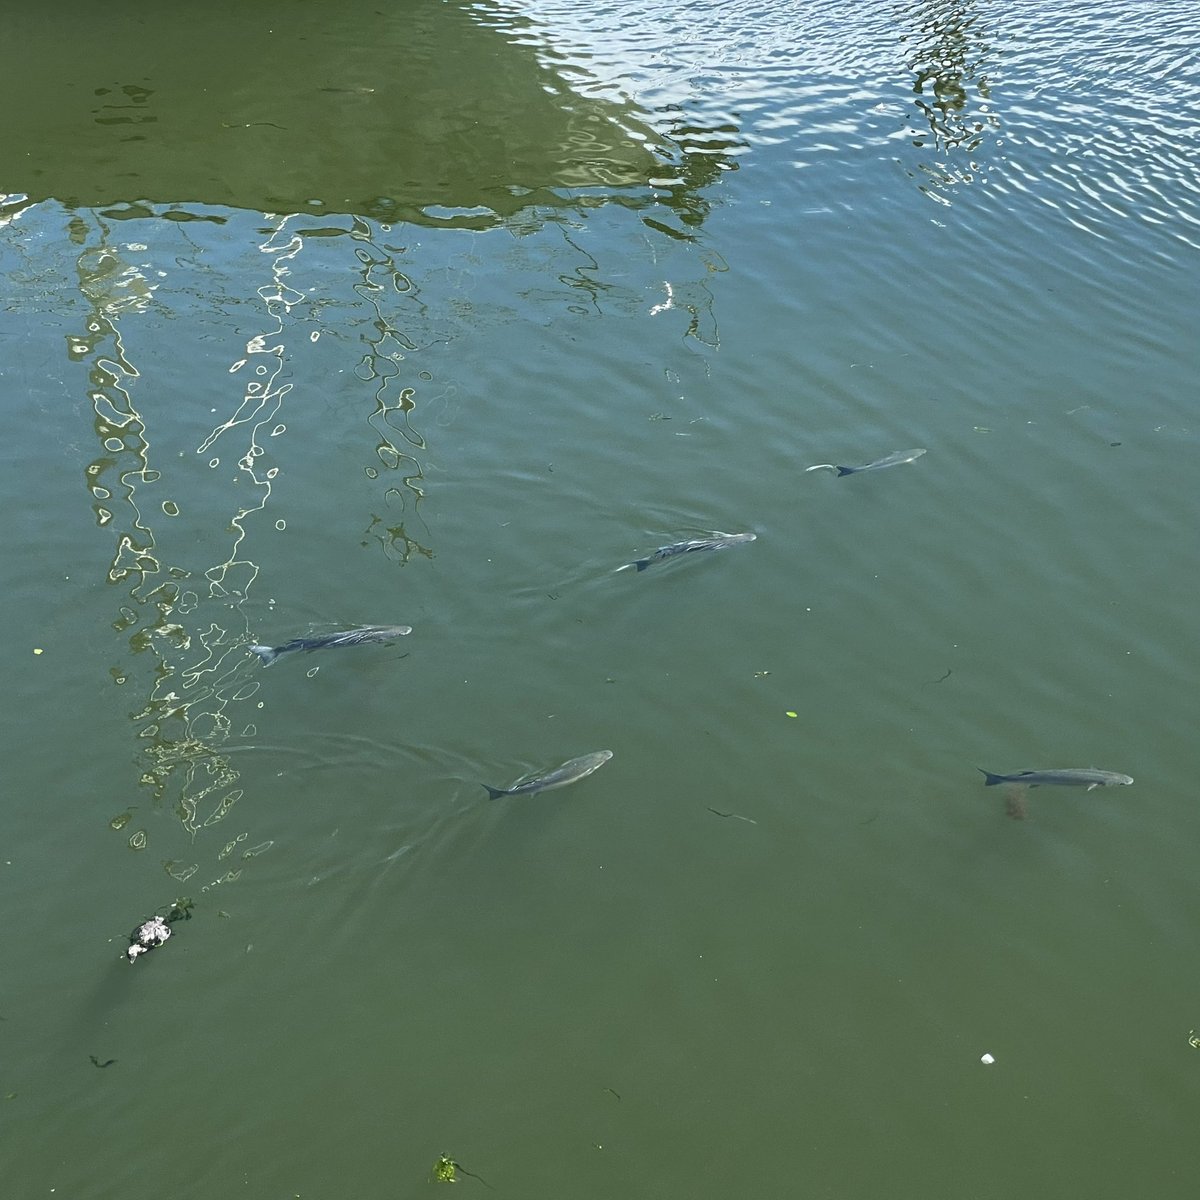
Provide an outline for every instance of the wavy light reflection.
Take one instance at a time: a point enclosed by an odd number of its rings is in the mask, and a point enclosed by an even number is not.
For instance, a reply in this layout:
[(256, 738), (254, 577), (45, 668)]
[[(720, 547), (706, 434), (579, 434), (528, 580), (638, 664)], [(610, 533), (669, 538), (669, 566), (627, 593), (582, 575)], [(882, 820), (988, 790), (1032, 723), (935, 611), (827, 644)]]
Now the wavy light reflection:
[[(245, 534), (242, 519), (265, 506), (271, 482), (257, 473), (258, 446), (253, 436), (238, 465), (259, 487), (259, 504), (240, 510), (231, 522), (236, 538), (227, 560), (206, 570), (207, 588), (192, 588), (193, 568), (165, 561), (148, 516), (155, 502), (168, 519), (181, 511), (175, 499), (158, 497), (163, 475), (154, 465), (147, 421), (136, 402), (141, 375), (130, 356), (122, 326), (151, 311), (156, 287), (147, 272), (127, 260), (146, 247), (116, 244), (104, 219), (91, 226), (76, 216), (71, 230), (84, 247), (77, 262), (80, 291), (89, 305), (84, 331), (69, 338), (68, 353), (73, 361), (86, 363), (95, 437), (102, 451), (84, 471), (98, 527), (112, 530), (114, 553), (106, 574), (108, 584), (128, 590), (111, 627), (126, 638), (130, 661), (109, 671), (117, 687), (146, 674), (140, 658), (148, 653), (153, 659), (143, 700), (128, 714), (140, 747), (141, 769), (137, 784), (149, 798), (151, 812), (170, 802), (187, 839), (187, 856), (163, 858), (163, 869), (181, 883), (202, 870), (193, 848), (200, 832), (224, 821), (242, 796), (238, 772), (219, 749), (233, 734), (232, 705), (252, 699), (259, 687), (240, 676), (246, 631), (230, 618), (258, 571), (254, 563), (238, 553)], [(274, 413), (290, 385), (274, 386), (280, 368), (277, 356), (265, 390), (259, 382), (247, 387), (241, 408), (206, 441), (249, 421), (250, 411)], [(239, 878), (242, 869), (226, 861), (250, 836), (245, 829), (219, 848), (206, 888)], [(131, 850), (142, 851), (152, 845), (152, 826), (143, 813), (127, 839)], [(143, 806), (131, 805), (108, 822), (124, 834)], [(251, 858), (270, 846), (262, 840), (240, 857)]]

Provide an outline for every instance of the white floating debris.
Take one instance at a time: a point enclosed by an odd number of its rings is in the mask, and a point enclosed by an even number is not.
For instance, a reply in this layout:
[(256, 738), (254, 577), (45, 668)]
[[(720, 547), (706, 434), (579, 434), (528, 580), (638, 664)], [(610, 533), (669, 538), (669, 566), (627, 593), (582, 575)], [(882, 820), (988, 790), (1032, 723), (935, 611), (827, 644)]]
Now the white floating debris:
[(138, 956), (162, 945), (172, 935), (168, 925), (161, 917), (156, 915), (133, 931), (130, 937), (130, 944), (126, 952), (129, 961), (133, 962)]
[(989, 1065), (993, 1064), (995, 1061), (994, 1057), (989, 1052), (982, 1055), (980, 1062), (984, 1064)]

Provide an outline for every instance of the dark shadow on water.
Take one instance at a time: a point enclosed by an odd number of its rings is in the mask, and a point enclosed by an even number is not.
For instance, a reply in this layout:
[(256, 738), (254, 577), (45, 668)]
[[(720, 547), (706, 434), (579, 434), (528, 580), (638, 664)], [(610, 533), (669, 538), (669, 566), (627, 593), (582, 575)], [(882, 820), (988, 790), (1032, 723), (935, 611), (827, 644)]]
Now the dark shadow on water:
[[(490, 6), (449, 3), (381, 5), (354, 0), (344, 5), (293, 4), (269, 10), (218, 0), (191, 9), (183, 25), (178, 11), (120, 2), (104, 8), (100, 36), (63, 38), (73, 7), (25, 11), (20, 52), (8, 66), (8, 95), (21, 99), (22, 119), (0, 127), (0, 160), (9, 165), (3, 189), (30, 202), (54, 198), (74, 209), (114, 206), (109, 217), (155, 215), (180, 223), (221, 220), (203, 209), (225, 207), (270, 213), (355, 214), (377, 221), (475, 229), (489, 228), (531, 208), (582, 207), (611, 201), (673, 208), (684, 235), (708, 213), (702, 193), (733, 160), (721, 149), (740, 145), (737, 129), (707, 129), (682, 111), (647, 115), (628, 99), (587, 95), (585, 65), (563, 62), (529, 20)], [(96, 24), (96, 9), (76, 13), (81, 27)]]

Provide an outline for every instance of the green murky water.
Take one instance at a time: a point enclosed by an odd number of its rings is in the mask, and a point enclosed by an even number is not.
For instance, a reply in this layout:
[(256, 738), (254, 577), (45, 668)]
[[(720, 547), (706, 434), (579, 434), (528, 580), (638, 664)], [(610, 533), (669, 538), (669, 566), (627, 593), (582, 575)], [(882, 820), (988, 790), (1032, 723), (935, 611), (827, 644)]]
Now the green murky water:
[[(1192, 1197), (1200, 1070), (1195, 868), (1196, 314), (1200, 295), (1194, 14), (1186, 3), (604, 4), (529, 4), (209, 5), (188, 15), (131, 4), (25, 12), (6, 76), (12, 116), (0, 132), (0, 384), (11, 420), (3, 442), (2, 584), (6, 601), (0, 1040), (0, 1154), (7, 1195), (110, 1199), (425, 1195), (442, 1154), (460, 1163), (459, 1188), (522, 1197)], [(1132, 788), (986, 790), (978, 772), (1090, 765), (1133, 775)], [(412, 625), (395, 642), (285, 656), (267, 670), (248, 649), (364, 624)], [(613, 759), (571, 788), (490, 801), (484, 791), (603, 748)], [(129, 929), (186, 896), (195, 904), (161, 952), (124, 964)], [(678, 540), (753, 531), (754, 543), (616, 571)], [(840, 478), (808, 465), (866, 463), (910, 446), (928, 453), (894, 469)]]

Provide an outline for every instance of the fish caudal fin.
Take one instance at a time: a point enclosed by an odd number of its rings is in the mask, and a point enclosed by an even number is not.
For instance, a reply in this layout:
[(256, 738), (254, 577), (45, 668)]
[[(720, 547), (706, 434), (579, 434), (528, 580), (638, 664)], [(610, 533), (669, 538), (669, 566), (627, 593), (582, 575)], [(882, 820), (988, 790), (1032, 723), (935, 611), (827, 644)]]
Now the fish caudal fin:
[(484, 784), (480, 784), (487, 790), (490, 799), (494, 800), (509, 794), (505, 789), (491, 787), (490, 785)]
[(629, 564), (634, 566), (638, 572), (645, 570), (650, 565), (650, 561), (649, 557), (644, 559), (638, 560), (631, 564)]
[(1002, 775), (993, 774), (981, 768), (977, 768), (981, 773), (985, 775), (985, 786), (992, 786), (1006, 782), (1006, 777)]
[(273, 648), (262, 645), (253, 644), (248, 648), (260, 658), (264, 665), (269, 666), (278, 656), (278, 652)]
[(838, 477), (842, 477), (856, 472), (859, 468), (840, 466), (836, 468)]

